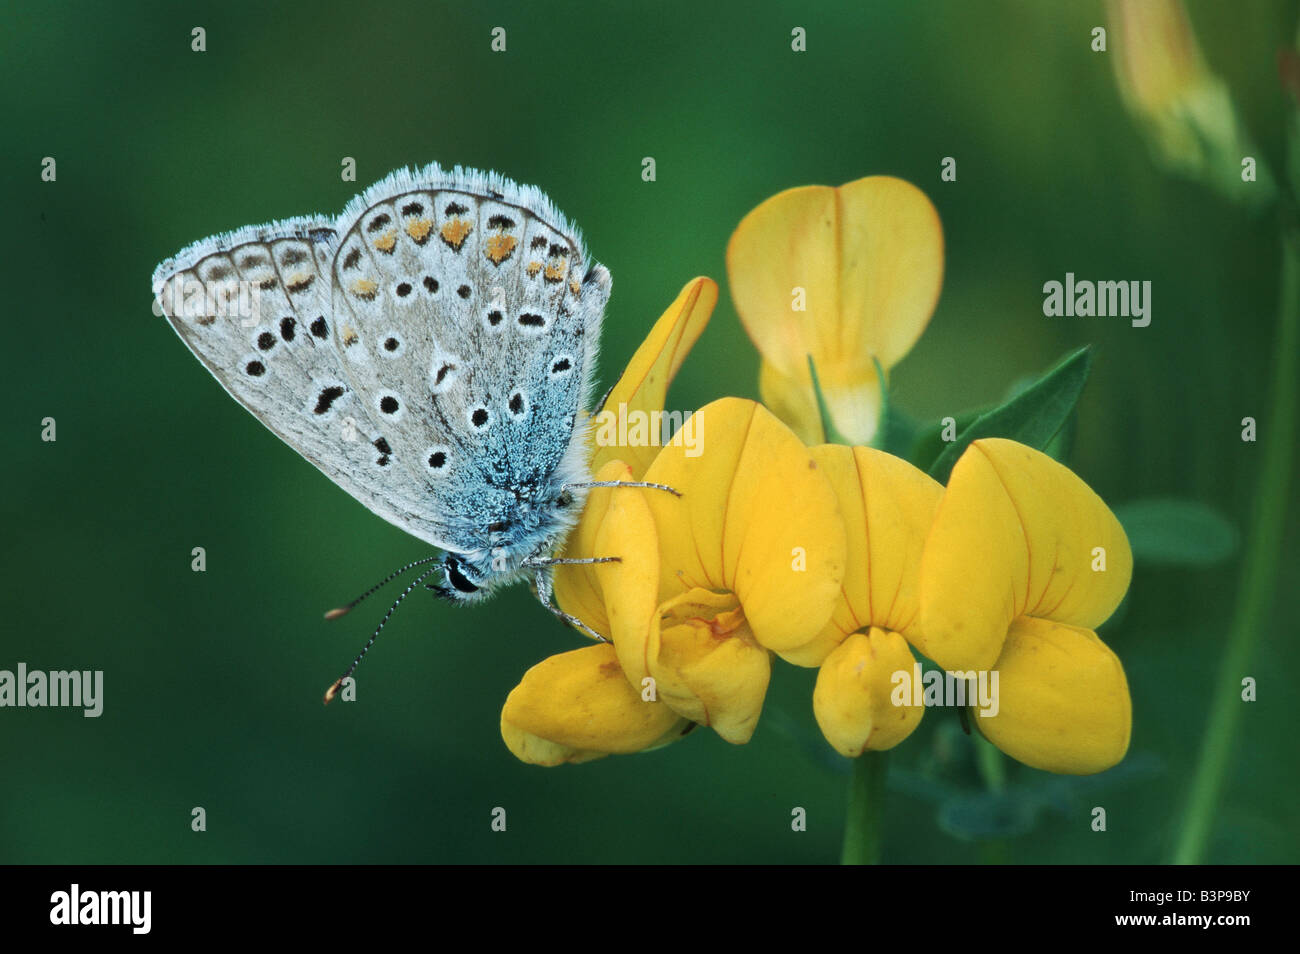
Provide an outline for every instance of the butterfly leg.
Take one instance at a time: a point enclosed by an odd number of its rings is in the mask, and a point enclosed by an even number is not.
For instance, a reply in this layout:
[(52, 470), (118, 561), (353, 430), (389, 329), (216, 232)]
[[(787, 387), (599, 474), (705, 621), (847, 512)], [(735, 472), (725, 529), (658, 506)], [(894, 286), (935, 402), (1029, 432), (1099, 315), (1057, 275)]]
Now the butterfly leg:
[[(596, 632), (579, 619), (565, 612), (551, 602), (551, 580), (543, 568), (538, 567), (535, 572), (535, 580), (537, 596), (542, 605), (561, 620), (580, 629), (600, 642), (609, 643), (609, 639)], [(612, 558), (601, 558), (603, 560)]]
[(532, 567), (546, 567), (560, 565), (587, 565), (614, 562), (621, 562), (621, 557), (609, 556), (610, 557), (576, 558), (549, 558), (535, 557), (524, 561), (524, 565)]
[(589, 481), (587, 482), (573, 483), (564, 485), (564, 489), (577, 488), (597, 488), (606, 487), (610, 488), (621, 487), (659, 489), (668, 492), (678, 497), (682, 496), (681, 492), (667, 485), (649, 482), (607, 481)]

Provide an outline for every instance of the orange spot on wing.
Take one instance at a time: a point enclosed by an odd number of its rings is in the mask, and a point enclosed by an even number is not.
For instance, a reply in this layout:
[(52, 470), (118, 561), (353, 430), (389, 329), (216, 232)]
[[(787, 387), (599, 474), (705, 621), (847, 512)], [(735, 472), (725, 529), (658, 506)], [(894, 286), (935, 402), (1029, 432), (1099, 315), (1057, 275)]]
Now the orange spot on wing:
[(374, 281), (362, 278), (358, 278), (353, 281), (350, 286), (350, 290), (359, 297), (366, 298), (373, 298), (378, 286)]
[(407, 233), (418, 243), (422, 243), (426, 240), (433, 227), (433, 222), (429, 219), (415, 219), (409, 222), (406, 227)]
[(530, 261), (526, 267), (526, 272), (529, 277), (536, 277), (543, 267), (542, 263), (534, 260), (535, 261)]
[(511, 255), (516, 244), (516, 239), (512, 236), (505, 234), (494, 234), (487, 240), (485, 248), (485, 255), (494, 265), (499, 265)]
[(381, 236), (373, 241), (374, 247), (378, 250), (385, 253), (390, 253), (394, 250), (396, 242), (396, 229), (390, 229)]
[(474, 227), (464, 218), (455, 217), (448, 220), (442, 227), (440, 231), (441, 238), (451, 247), (458, 251)]

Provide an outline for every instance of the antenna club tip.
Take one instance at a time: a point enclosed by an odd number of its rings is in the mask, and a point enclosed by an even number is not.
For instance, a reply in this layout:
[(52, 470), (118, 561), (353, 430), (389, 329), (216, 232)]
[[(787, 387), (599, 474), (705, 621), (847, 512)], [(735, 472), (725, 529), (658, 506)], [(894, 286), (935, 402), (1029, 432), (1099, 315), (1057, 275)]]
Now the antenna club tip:
[(323, 704), (328, 705), (336, 696), (342, 683), (342, 679), (340, 678), (333, 683), (326, 691), (323, 698)]
[(349, 612), (351, 608), (346, 606), (332, 609), (328, 611), (323, 615), (326, 620), (332, 620), (341, 617)]

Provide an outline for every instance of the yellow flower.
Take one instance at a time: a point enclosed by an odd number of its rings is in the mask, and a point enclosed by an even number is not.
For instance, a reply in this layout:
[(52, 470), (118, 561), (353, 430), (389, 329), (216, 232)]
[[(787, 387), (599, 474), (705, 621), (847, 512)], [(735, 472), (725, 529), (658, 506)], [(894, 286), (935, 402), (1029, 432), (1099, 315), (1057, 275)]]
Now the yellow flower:
[[(832, 747), (849, 757), (894, 747), (916, 729), (924, 710), (916, 692), (899, 693), (917, 674), (912, 646), (951, 673), (997, 672), (997, 706), (979, 710), (974, 723), (999, 749), (1029, 765), (1064, 773), (1098, 772), (1121, 760), (1130, 741), (1131, 705), (1122, 665), (1092, 630), (1111, 615), (1127, 590), (1133, 561), (1123, 529), (1105, 504), (1072, 472), (1043, 454), (1009, 440), (976, 440), (957, 461), (946, 489), (900, 458), (863, 446), (804, 446), (799, 434), (821, 440), (822, 428), (804, 361), (814, 358), (836, 429), (865, 441), (875, 429), (881, 391), (874, 363), (887, 370), (907, 352), (930, 318), (942, 278), (942, 238), (935, 210), (920, 192), (901, 180), (875, 176), (834, 189), (815, 187), (781, 193), (750, 213), (733, 234), (727, 261), (738, 310), (764, 358), (760, 389), (779, 412), (739, 397), (716, 400), (691, 415), (662, 449), (660, 418), (668, 386), (712, 314), (718, 289), (705, 277), (688, 282), (648, 335), (592, 421), (594, 480), (651, 483), (656, 487), (593, 489), (561, 556), (574, 561), (617, 556), (617, 561), (557, 566), (553, 579), (556, 603), (612, 642), (556, 655), (529, 670), (502, 709), (502, 737), (518, 759), (545, 766), (659, 748), (701, 723), (735, 744), (749, 741), (760, 717), (775, 654), (796, 665), (820, 667), (812, 701), (816, 720)], [(809, 314), (786, 309), (802, 299)]]
[(822, 444), (811, 452), (835, 490), (848, 535), (845, 574), (831, 616), (816, 638), (798, 649), (781, 654), (792, 663), (820, 668), (813, 699), (815, 717), (827, 740), (842, 754), (854, 758), (865, 750), (884, 750), (898, 744), (919, 725), (924, 707), (893, 704), (894, 674), (902, 671), (912, 678), (914, 660), (905, 637), (912, 637), (918, 614), (918, 579), (923, 545), (944, 488), (906, 461), (870, 448)]
[(987, 439), (972, 442), (954, 467), (924, 547), (919, 574), (919, 613), (910, 641), (942, 668), (956, 672), (991, 670), (1000, 674), (998, 713), (973, 719), (982, 732), (1006, 753), (1027, 764), (1059, 773), (1091, 774), (1116, 764), (1127, 751), (1132, 708), (1121, 664), (1092, 631), (1112, 614), (1128, 589), (1133, 559), (1123, 528), (1101, 499), (1075, 474), (1043, 453), (1009, 440)]
[[(657, 456), (643, 478), (678, 490), (680, 497), (662, 491), (605, 489), (594, 491), (565, 553), (576, 558), (618, 554), (620, 563), (560, 567), (555, 592), (563, 607), (612, 639), (625, 679), (674, 713), (715, 730), (731, 743), (747, 743), (757, 724), (770, 676), (772, 651), (796, 650), (817, 637), (833, 610), (845, 567), (845, 534), (834, 490), (807, 448), (760, 404), (728, 397), (699, 409), (689, 423), (703, 439), (703, 452), (695, 456), (680, 432)], [(601, 470), (600, 479), (631, 479), (631, 469), (613, 461)]]
[[(772, 651), (795, 650), (817, 637), (832, 612), (845, 568), (845, 534), (835, 492), (809, 450), (765, 408), (751, 401), (725, 397), (698, 410), (642, 474), (603, 447), (597, 481), (642, 479), (674, 488), (681, 496), (655, 489), (598, 488), (592, 491), (562, 556), (574, 559), (614, 555), (619, 562), (557, 567), (554, 592), (561, 607), (612, 639), (612, 645), (562, 654), (534, 668), (511, 695), (502, 717), (502, 734), (512, 752), (525, 761), (551, 765), (646, 749), (672, 741), (695, 723), (711, 726), (727, 741), (746, 743), (756, 727), (769, 679)], [(661, 402), (668, 382), (702, 325), (699, 300), (688, 287), (652, 331), (613, 393), (640, 410)], [(623, 686), (611, 677), (616, 663)]]
[[(834, 492), (805, 445), (766, 409), (751, 401), (723, 398), (695, 412), (644, 472), (623, 457), (644, 460), (644, 448), (599, 446), (595, 453), (596, 481), (642, 479), (674, 488), (680, 496), (657, 489), (595, 488), (561, 555), (573, 559), (618, 555), (619, 562), (558, 566), (554, 580), (558, 605), (612, 639), (614, 652), (564, 654), (531, 671), (503, 711), (502, 734), (517, 757), (545, 765), (640, 749), (680, 736), (681, 719), (708, 725), (732, 742), (747, 742), (756, 725), (769, 678), (771, 650), (795, 649), (816, 637), (830, 615), (843, 575), (845, 536)], [(686, 288), (653, 329), (609, 397), (630, 412), (659, 410), (672, 376), (703, 327), (717, 295), (711, 283), (699, 279)], [(615, 692), (605, 674), (616, 657), (629, 692)], [(658, 709), (656, 718), (637, 714), (639, 706)], [(605, 735), (596, 716), (607, 717)]]
[(943, 271), (943, 237), (937, 213), (925, 195), (912, 184), (887, 176), (872, 176), (839, 187), (809, 186), (780, 192), (751, 211), (735, 229), (726, 252), (732, 299), (744, 326), (762, 356), (759, 381), (762, 400), (809, 445), (825, 440), (806, 360), (812, 356), (835, 429), (855, 444), (868, 444), (875, 432), (882, 398), (874, 360), (887, 372), (909, 351), (926, 326), (937, 302)]
[[(747, 742), (757, 723), (770, 674), (770, 653), (797, 650), (816, 638), (832, 612), (844, 573), (846, 536), (834, 490), (807, 448), (765, 408), (751, 401), (727, 397), (705, 406), (693, 416), (703, 436), (704, 452), (694, 457), (680, 433), (656, 458), (644, 479), (676, 488), (682, 496), (646, 490), (643, 498), (651, 513), (659, 548), (658, 604), (649, 617), (625, 613), (624, 624), (611, 620), (614, 644), (622, 667), (634, 686), (652, 678), (660, 697), (677, 712), (716, 731), (733, 744)], [(606, 605), (642, 605), (643, 593), (605, 589)]]

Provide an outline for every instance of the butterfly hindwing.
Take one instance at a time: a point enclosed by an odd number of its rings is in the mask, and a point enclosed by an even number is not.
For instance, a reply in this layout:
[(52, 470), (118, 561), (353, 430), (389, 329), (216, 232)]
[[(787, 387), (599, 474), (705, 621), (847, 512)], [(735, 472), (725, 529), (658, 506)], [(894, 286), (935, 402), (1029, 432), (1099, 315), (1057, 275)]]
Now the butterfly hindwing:
[(297, 219), (200, 241), (158, 267), (154, 289), (163, 314), (187, 345), (229, 393), (277, 435), (370, 510), (426, 541), (441, 545), (437, 521), (420, 520), (421, 502), (411, 489), (378, 478), (382, 455), (368, 437), (379, 428), (351, 389), (332, 335), (330, 272), (334, 242), (333, 222)]

